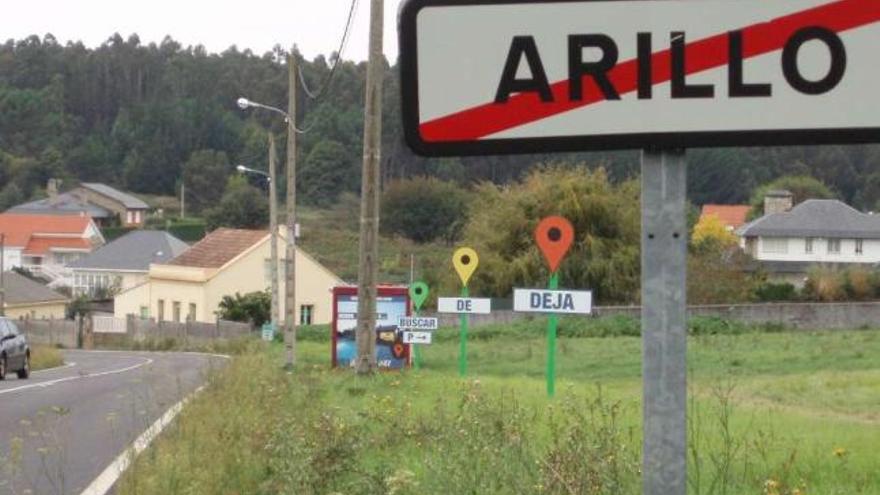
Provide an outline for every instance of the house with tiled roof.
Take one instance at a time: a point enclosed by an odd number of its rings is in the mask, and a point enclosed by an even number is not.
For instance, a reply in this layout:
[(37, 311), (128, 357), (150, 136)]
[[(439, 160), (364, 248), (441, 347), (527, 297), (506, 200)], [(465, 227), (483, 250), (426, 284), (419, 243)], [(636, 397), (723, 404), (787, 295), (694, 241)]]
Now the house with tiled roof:
[(73, 295), (82, 295), (95, 296), (103, 290), (111, 292), (126, 290), (142, 283), (146, 280), (151, 264), (167, 262), (177, 257), (189, 248), (187, 244), (165, 231), (134, 230), (86, 255), (68, 266), (73, 273)]
[(731, 205), (707, 204), (702, 206), (700, 218), (701, 221), (708, 217), (713, 216), (717, 217), (726, 228), (730, 231), (734, 231), (746, 223), (749, 211), (752, 208), (748, 205)]
[(810, 267), (817, 265), (835, 268), (844, 268), (855, 265), (872, 266), (880, 262), (880, 216), (861, 212), (838, 200), (809, 199), (793, 207), (788, 202), (788, 208), (768, 209), (769, 213), (743, 226), (737, 231), (743, 248), (773, 280), (789, 282), (797, 286), (802, 285)]
[(6, 271), (2, 277), (2, 288), (4, 292), (4, 313), (8, 318), (19, 319), (63, 319), (66, 315), (66, 309), (69, 299), (65, 296), (36, 281), (30, 279), (14, 271)]
[(130, 228), (138, 228), (144, 225), (149, 206), (140, 199), (102, 183), (82, 183), (71, 190), (64, 192), (59, 191), (61, 183), (60, 179), (50, 179), (46, 186), (47, 197), (14, 206), (6, 212), (11, 213), (47, 215), (86, 215), (91, 217), (99, 227), (118, 225)]
[[(271, 285), (270, 231), (220, 228), (214, 231), (180, 255), (168, 261), (151, 264), (146, 281), (118, 294), (114, 299), (115, 316), (121, 318), (131, 315), (163, 321), (183, 322), (188, 320), (211, 323), (216, 321), (218, 308), (223, 297), (268, 290)], [(296, 303), (295, 318), (301, 323), (328, 324), (332, 317), (332, 288), (343, 283), (341, 279), (297, 246), (296, 253)], [(284, 249), (280, 249), (278, 272), (283, 274), (285, 265)], [(285, 294), (285, 282), (282, 274), (279, 281), (279, 294)], [(284, 297), (279, 300), (279, 311), (284, 312)], [(280, 229), (280, 244), (284, 242), (285, 229)]]
[(70, 285), (70, 273), (66, 266), (104, 244), (105, 240), (91, 218), (85, 215), (72, 215), (60, 216), (5, 213), (0, 215), (0, 232), (4, 239), (4, 267), (8, 269), (20, 267), (48, 280), (53, 287)]

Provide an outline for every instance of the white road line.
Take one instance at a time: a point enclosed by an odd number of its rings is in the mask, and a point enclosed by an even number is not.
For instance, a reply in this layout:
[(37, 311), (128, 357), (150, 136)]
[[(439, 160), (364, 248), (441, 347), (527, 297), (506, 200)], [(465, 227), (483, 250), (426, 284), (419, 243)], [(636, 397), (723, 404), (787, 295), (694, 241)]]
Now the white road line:
[(153, 359), (145, 358), (141, 358), (146, 361), (124, 368), (96, 373), (86, 373), (79, 375), (25, 385), (8, 389), (0, 390), (0, 395), (34, 388), (46, 388), (61, 383), (88, 378), (93, 378), (110, 375), (123, 373), (134, 370), (143, 366), (153, 363)]
[(188, 401), (206, 387), (202, 385), (191, 394), (170, 408), (155, 422), (145, 431), (98, 476), (80, 495), (106, 495), (137, 455), (147, 448), (150, 444), (174, 419)]

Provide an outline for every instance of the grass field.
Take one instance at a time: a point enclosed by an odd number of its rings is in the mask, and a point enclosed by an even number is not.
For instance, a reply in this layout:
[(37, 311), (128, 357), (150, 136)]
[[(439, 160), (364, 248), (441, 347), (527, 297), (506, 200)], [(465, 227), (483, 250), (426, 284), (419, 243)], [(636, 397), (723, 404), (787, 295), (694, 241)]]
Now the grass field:
[[(256, 346), (234, 359), (230, 367), (210, 377), (210, 386), (184, 410), (178, 422), (128, 470), (121, 487), (121, 494), (477, 494), (628, 494), (640, 491), (641, 340), (633, 336), (559, 339), (557, 397), (548, 400), (544, 390), (544, 343), (541, 320), (512, 326), (477, 330), (469, 344), (469, 377), (462, 379), (457, 376), (457, 344), (454, 330), (441, 330), (436, 344), (424, 349), (424, 369), (364, 378), (327, 369), (329, 345), (313, 332), (299, 345), (300, 369), (293, 376), (281, 373), (282, 350), (278, 344)], [(867, 331), (798, 333), (734, 332), (693, 336), (689, 340), (689, 494), (880, 494), (880, 331)]]

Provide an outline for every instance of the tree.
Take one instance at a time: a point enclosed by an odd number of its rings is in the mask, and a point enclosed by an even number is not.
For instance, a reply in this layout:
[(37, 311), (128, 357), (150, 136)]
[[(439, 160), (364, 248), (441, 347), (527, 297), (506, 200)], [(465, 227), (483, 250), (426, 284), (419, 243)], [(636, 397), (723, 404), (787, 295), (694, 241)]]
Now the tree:
[(247, 228), (265, 228), (269, 221), (269, 208), (267, 196), (257, 189), (249, 185), (243, 177), (237, 176), (231, 176), (228, 181), (220, 203), (206, 211), (206, 222), (209, 229), (214, 229), (218, 227)]
[(640, 191), (638, 182), (631, 180), (615, 185), (611, 183), (604, 169), (590, 170), (582, 165), (555, 164), (542, 167), (532, 172), (521, 182), (503, 188), (490, 183), (483, 183), (477, 189), (462, 243), (475, 248), (480, 257), (480, 265), (471, 283), (474, 293), (508, 298), (512, 287), (539, 287), (547, 283), (547, 269), (533, 237), (534, 228), (543, 217), (560, 214), (572, 222), (575, 232), (574, 242), (560, 269), (562, 284), (571, 289), (592, 289), (597, 300), (603, 303), (637, 303), (640, 283), (640, 208)]
[(218, 204), (223, 196), (223, 190), (215, 186), (219, 183), (226, 183), (233, 169), (225, 152), (207, 149), (193, 152), (183, 167), (183, 183), (186, 189), (186, 208), (192, 212), (201, 212)]
[(303, 202), (314, 205), (325, 206), (331, 203), (338, 197), (340, 193), (354, 191), (358, 183), (359, 173), (342, 144), (333, 140), (322, 140), (315, 145), (307, 156), (298, 173), (297, 180), (297, 188)]
[(700, 251), (720, 251), (737, 245), (738, 241), (737, 236), (726, 227), (717, 215), (705, 215), (698, 221), (693, 230), (691, 241), (695, 250)]
[(458, 238), (467, 220), (467, 212), (468, 194), (454, 183), (428, 178), (414, 178), (392, 182), (386, 189), (382, 201), (383, 222), (381, 226), (386, 233), (401, 235), (420, 243), (441, 239), (451, 242)]
[(837, 197), (835, 193), (824, 183), (813, 177), (805, 175), (797, 175), (795, 176), (784, 176), (756, 188), (751, 197), (750, 204), (752, 208), (749, 214), (749, 218), (756, 218), (763, 215), (763, 209), (764, 199), (768, 192), (774, 190), (786, 190), (792, 193), (794, 206), (808, 199), (831, 199)]
[(260, 327), (265, 323), (270, 320), (271, 302), (271, 295), (268, 291), (246, 293), (243, 297), (240, 293), (236, 293), (234, 297), (227, 295), (223, 297), (219, 305), (218, 312), (218, 317), (224, 320), (243, 322), (251, 322), (255, 327)]

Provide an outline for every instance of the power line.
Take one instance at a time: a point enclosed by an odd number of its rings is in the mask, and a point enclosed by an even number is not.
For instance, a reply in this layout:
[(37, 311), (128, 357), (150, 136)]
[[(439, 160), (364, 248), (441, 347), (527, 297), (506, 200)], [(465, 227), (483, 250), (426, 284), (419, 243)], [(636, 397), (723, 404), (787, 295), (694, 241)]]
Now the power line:
[(317, 91), (314, 91), (309, 88), (303, 76), (302, 70), (297, 70), (300, 81), (304, 91), (308, 97), (314, 100), (318, 100), (322, 98), (332, 83), (333, 78), (340, 62), (347, 44), (353, 23), (355, 13), (357, 9), (358, 0), (352, 0), (349, 11), (343, 34), (341, 38), (334, 62), (328, 74)]

